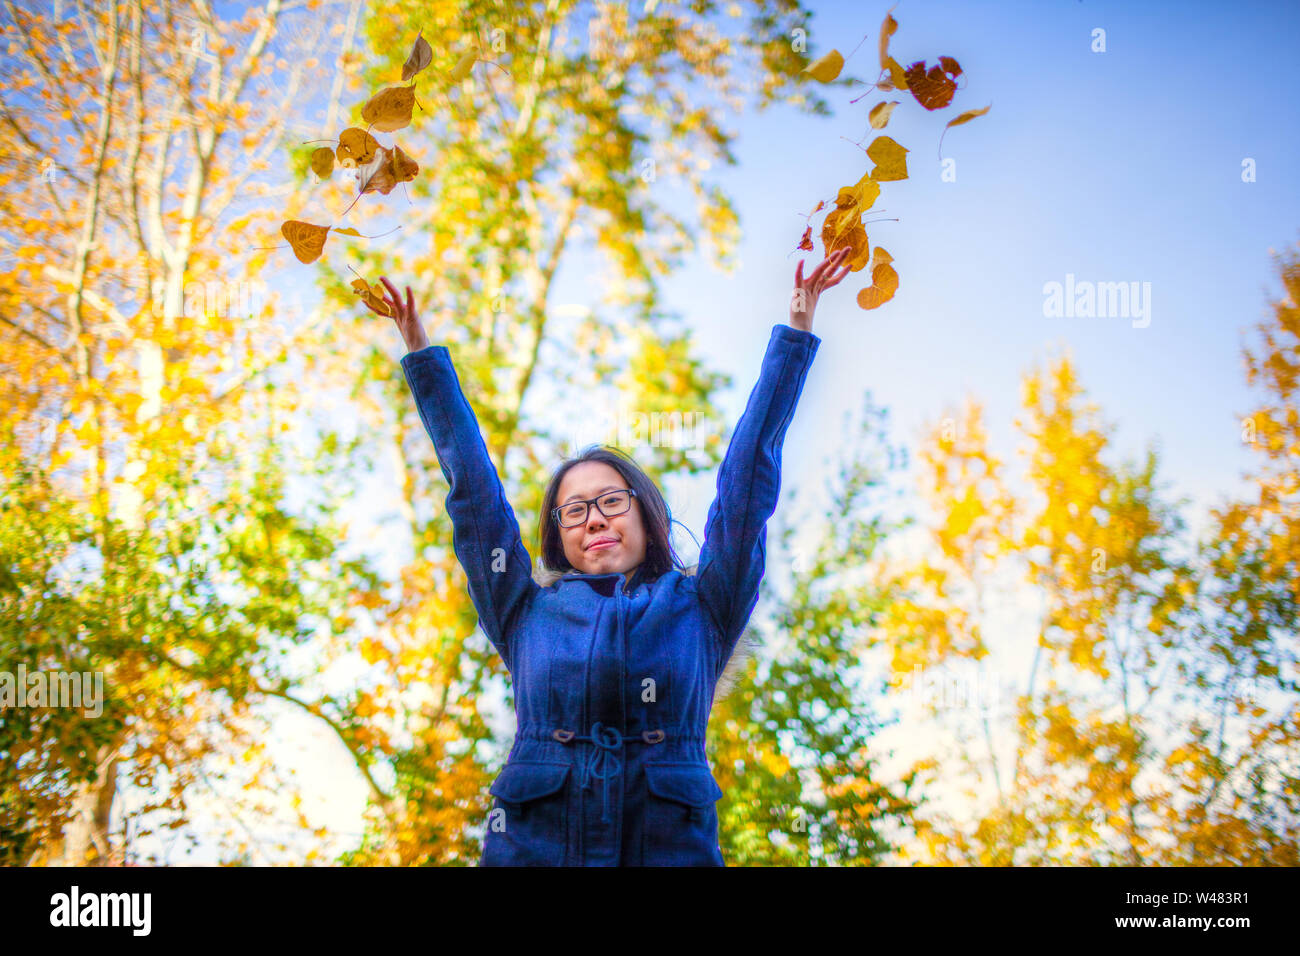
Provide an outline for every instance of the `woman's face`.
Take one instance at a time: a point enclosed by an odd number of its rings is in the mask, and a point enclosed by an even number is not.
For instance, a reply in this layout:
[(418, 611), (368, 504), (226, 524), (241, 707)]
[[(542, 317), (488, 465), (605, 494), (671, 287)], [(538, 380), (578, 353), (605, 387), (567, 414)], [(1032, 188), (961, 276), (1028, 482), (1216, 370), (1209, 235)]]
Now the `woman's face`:
[[(628, 512), (606, 518), (594, 504), (589, 508), (586, 522), (570, 528), (559, 527), (566, 558), (573, 567), (583, 573), (629, 573), (644, 561), (647, 541), (639, 500), (633, 496)], [(592, 499), (607, 491), (630, 487), (618, 470), (603, 462), (589, 461), (574, 466), (566, 472), (557, 494), (557, 508), (573, 499)], [(605, 547), (593, 548), (594, 543), (607, 538), (613, 538), (616, 543)]]

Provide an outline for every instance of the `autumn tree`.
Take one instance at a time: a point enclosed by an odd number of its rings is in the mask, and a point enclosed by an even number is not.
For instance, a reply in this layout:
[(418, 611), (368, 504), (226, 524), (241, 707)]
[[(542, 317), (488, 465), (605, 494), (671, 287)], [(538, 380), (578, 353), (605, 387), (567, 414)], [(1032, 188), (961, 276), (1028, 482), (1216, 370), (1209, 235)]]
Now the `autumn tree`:
[[(1296, 851), (1296, 685), (1285, 667), (1296, 631), (1295, 464), (1296, 271), (1293, 261), (1282, 269), (1289, 298), (1275, 306), (1276, 321), (1261, 327), (1263, 352), (1247, 352), (1247, 373), (1269, 393), (1267, 403), (1243, 423), (1262, 456), (1258, 499), (1218, 508), (1203, 539), (1189, 541), (1182, 514), (1187, 504), (1164, 499), (1153, 447), (1137, 462), (1113, 462), (1110, 433), (1065, 356), (1025, 377), (1020, 431), (1027, 440), (1024, 490), (1013, 491), (1002, 462), (990, 452), (978, 404), (940, 421), (922, 448), (922, 491), (931, 511), (925, 555), (903, 571), (879, 571), (898, 592), (877, 636), (892, 652), (896, 685), (913, 687), (920, 676), (984, 673), (1000, 701), (959, 699), (954, 707), (923, 694), (952, 732), (953, 746), (917, 762), (934, 807), (917, 818), (923, 859), (950, 864), (1294, 864)], [(1031, 653), (1017, 653), (1005, 609), (1017, 594), (1032, 593), (1040, 603)], [(940, 790), (952, 803), (938, 810)], [(965, 789), (952, 785), (958, 767)]]
[(1254, 326), (1255, 342), (1242, 348), (1248, 384), (1260, 390), (1260, 405), (1233, 426), (1254, 457), (1252, 495), (1216, 506), (1198, 552), (1202, 569), (1189, 635), (1196, 653), (1180, 666), (1188, 718), (1186, 736), (1167, 760), (1169, 798), (1164, 805), (1166, 827), (1177, 836), (1177, 844), (1163, 856), (1167, 861), (1195, 865), (1297, 865), (1300, 861), (1300, 688), (1296, 641), (1300, 628), (1300, 336), (1300, 246), (1274, 258), (1283, 294), (1271, 303), (1271, 315)]
[(0, 653), (5, 668), (100, 671), (108, 700), (98, 718), (57, 708), (8, 711), (0, 735), (0, 826), (5, 862), (103, 863), (123, 860), (123, 832), (110, 832), (114, 802), (129, 789), (137, 795), (134, 834), (188, 825), (190, 804), (215, 782), (204, 763), (216, 753), (242, 753), (258, 767), (249, 784), (271, 768), (254, 760), (265, 729), (249, 708), (250, 693), (311, 706), (279, 655), (315, 634), (349, 629), (348, 595), (375, 586), (369, 569), (338, 554), (337, 495), (290, 492), (290, 480), (329, 465), (337, 434), (301, 452), (286, 442), (301, 395), (279, 364), (320, 332), (323, 314), (294, 313), (246, 272), (248, 217), (289, 193), (265, 176), (290, 136), (276, 98), (314, 87), (324, 63), (282, 44), (277, 28), (299, 16), (343, 11), (339, 31), (301, 30), (300, 39), (330, 41), (346, 75), (358, 4), (266, 2), (223, 18), (203, 0), (161, 6), (135, 2), (6, 5), (0, 98), (0, 262), (5, 278), (0, 309), (0, 427), (4, 441)]

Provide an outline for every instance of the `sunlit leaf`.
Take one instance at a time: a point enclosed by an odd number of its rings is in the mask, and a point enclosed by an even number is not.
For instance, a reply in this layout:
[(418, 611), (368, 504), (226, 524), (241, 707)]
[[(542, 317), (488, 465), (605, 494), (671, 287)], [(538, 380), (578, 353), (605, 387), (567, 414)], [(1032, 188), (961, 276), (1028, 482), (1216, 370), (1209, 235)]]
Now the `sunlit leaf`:
[(872, 286), (860, 290), (857, 297), (858, 304), (865, 310), (875, 309), (892, 298), (897, 290), (899, 282), (897, 273), (892, 266), (892, 257), (877, 245), (872, 267)]
[(340, 133), (336, 152), (340, 167), (349, 168), (365, 165), (373, 160), (375, 152), (379, 147), (378, 141), (368, 132), (358, 127), (351, 127)]
[(406, 127), (411, 123), (414, 100), (414, 86), (397, 86), (384, 89), (366, 102), (362, 109), (362, 117), (373, 129), (388, 133)]
[(902, 180), (908, 178), (906, 166), (906, 156), (907, 150), (890, 137), (882, 135), (874, 139), (867, 149), (867, 154), (876, 164), (869, 177), (877, 182)]
[(841, 54), (833, 49), (804, 68), (803, 72), (810, 74), (816, 80), (824, 84), (832, 82), (839, 76), (844, 64), (844, 60)]
[(330, 227), (317, 225), (297, 220), (283, 222), (281, 229), (282, 235), (290, 244), (299, 261), (306, 264), (316, 261), (321, 255)]
[(987, 114), (991, 108), (991, 104), (983, 108), (965, 111), (949, 122), (945, 127), (944, 133), (940, 137), (939, 145), (940, 151), (942, 144), (943, 138), (946, 134), (947, 130), (955, 126), (964, 124), (980, 116)]
[(363, 300), (386, 316), (392, 317), (392, 310), (390, 305), (377, 290), (378, 286), (371, 287), (364, 279), (359, 277), (351, 282), (351, 287)]
[(881, 129), (885, 127), (895, 106), (899, 105), (899, 101), (882, 102), (871, 109), (868, 116), (869, 122), (873, 129)]
[(311, 167), (314, 173), (321, 179), (329, 179), (334, 169), (335, 156), (334, 151), (328, 147), (322, 147), (313, 151), (311, 155)]

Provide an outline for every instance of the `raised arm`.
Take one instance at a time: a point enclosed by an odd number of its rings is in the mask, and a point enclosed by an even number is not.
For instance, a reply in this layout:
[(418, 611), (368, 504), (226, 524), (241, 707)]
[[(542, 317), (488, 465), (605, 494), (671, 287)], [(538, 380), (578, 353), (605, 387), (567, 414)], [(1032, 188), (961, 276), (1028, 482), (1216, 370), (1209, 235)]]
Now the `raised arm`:
[(387, 291), (382, 300), (368, 296), (364, 301), (373, 312), (393, 318), (409, 350), (400, 360), (422, 422), (433, 442), (441, 469), (450, 487), (445, 504), (452, 523), (454, 552), (468, 577), (470, 595), (479, 616), (479, 623), (509, 669), (514, 671), (509, 636), (513, 620), (539, 587), (531, 578), (531, 559), (522, 542), (518, 524), (479, 430), (475, 415), (464, 395), (446, 346), (430, 346), (408, 285), (404, 302), (388, 278), (380, 277)]
[(442, 471), (450, 486), (445, 505), (453, 526), (453, 548), (468, 577), (470, 592), (481, 626), (509, 669), (513, 670), (509, 634), (514, 616), (525, 606), (539, 586), (532, 580), (532, 561), (522, 541), (519, 527), (478, 427), (474, 413), (464, 395), (446, 346), (432, 345), (407, 354), (400, 360), (423, 424), (433, 442)]
[(779, 324), (773, 328), (757, 383), (734, 431), (718, 474), (716, 498), (710, 506), (696, 579), (699, 597), (720, 632), (720, 643), (715, 649), (718, 673), (726, 663), (757, 602), (760, 582), (765, 570), (766, 521), (774, 514), (780, 491), (781, 454), (785, 432), (791, 420), (808, 371), (821, 340), (814, 333)]

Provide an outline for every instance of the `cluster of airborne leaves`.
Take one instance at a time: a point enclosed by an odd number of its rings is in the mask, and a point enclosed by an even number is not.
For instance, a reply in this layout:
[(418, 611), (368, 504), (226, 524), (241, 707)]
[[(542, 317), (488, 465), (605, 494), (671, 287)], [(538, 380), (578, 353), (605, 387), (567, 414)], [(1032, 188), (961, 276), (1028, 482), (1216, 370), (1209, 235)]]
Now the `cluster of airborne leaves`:
[[(871, 310), (890, 300), (898, 288), (898, 275), (892, 265), (893, 257), (878, 244), (872, 254), (862, 217), (879, 196), (881, 182), (907, 179), (906, 149), (889, 136), (877, 136), (866, 149), (867, 156), (875, 165), (856, 184), (839, 189), (835, 207), (825, 215), (821, 237), (826, 257), (847, 246), (849, 267), (854, 273), (871, 264), (872, 285), (860, 290), (856, 300), (863, 309)], [(879, 33), (880, 74), (874, 86), (879, 90), (909, 91), (922, 107), (931, 111), (948, 107), (956, 91), (956, 79), (963, 72), (954, 57), (942, 56), (927, 70), (924, 60), (914, 62), (905, 69), (888, 52), (889, 40), (899, 24), (888, 12)], [(830, 83), (839, 76), (845, 61), (838, 51), (833, 49), (804, 70), (820, 83)], [(881, 102), (869, 110), (868, 119), (872, 130), (884, 129), (898, 101)], [(990, 106), (961, 113), (947, 124), (944, 130), (988, 113)], [(813, 251), (812, 226), (806, 228), (797, 249)], [(825, 202), (819, 202), (808, 218), (825, 208)]]
[[(419, 164), (397, 145), (383, 146), (370, 131), (391, 132), (410, 126), (415, 101), (414, 78), (432, 63), (432, 48), (419, 34), (403, 67), (402, 81), (408, 85), (385, 88), (373, 96), (362, 106), (361, 115), (368, 128), (350, 127), (341, 132), (334, 147), (321, 147), (313, 151), (310, 160), (311, 169), (321, 180), (330, 179), (336, 167), (353, 171), (360, 189), (344, 216), (363, 194), (375, 192), (386, 195), (400, 183), (413, 180), (419, 171)], [(301, 262), (308, 264), (320, 258), (329, 232), (364, 238), (355, 228), (326, 226), (290, 219), (282, 224), (281, 232)], [(391, 315), (391, 309), (375, 288), (359, 277), (351, 283), (353, 290), (382, 314)], [(477, 59), (477, 52), (469, 51), (460, 58), (446, 78), (455, 84), (466, 77)]]

